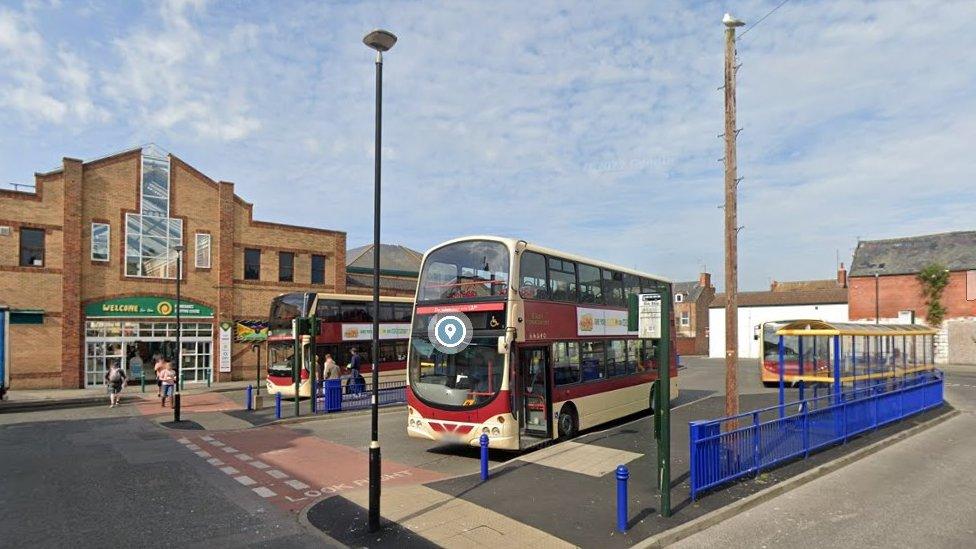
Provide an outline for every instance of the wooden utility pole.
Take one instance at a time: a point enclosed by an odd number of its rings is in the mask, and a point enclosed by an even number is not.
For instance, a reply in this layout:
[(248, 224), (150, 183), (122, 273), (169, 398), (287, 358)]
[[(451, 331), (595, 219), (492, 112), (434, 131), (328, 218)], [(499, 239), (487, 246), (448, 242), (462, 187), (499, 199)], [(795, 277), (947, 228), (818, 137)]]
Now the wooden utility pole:
[(736, 73), (735, 28), (745, 24), (726, 13), (722, 21), (725, 26), (725, 61), (724, 74), (725, 122), (724, 139), (725, 143), (725, 289), (727, 298), (725, 316), (726, 366), (726, 392), (725, 415), (730, 416), (739, 414), (739, 404), (737, 382), (737, 347), (738, 343), (737, 316), (737, 184), (736, 141), (737, 136), (736, 117)]

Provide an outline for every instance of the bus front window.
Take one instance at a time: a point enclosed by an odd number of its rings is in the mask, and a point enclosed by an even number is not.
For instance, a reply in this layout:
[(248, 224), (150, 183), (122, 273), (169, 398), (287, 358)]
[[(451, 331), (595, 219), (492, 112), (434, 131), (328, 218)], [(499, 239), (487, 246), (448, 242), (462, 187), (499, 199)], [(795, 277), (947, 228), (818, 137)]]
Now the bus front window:
[(475, 337), (465, 349), (455, 354), (446, 354), (436, 349), (425, 337), (415, 337), (411, 340), (409, 365), (410, 385), (417, 397), (434, 405), (461, 408), (477, 407), (493, 399), (500, 389), (504, 367), (504, 355), (497, 353), (497, 338)]
[(289, 341), (269, 342), (268, 348), (269, 357), (268, 364), (269, 375), (292, 377), (293, 371), (294, 343)]
[(433, 251), (427, 256), (420, 277), (418, 301), (455, 300), (499, 296), (504, 297), (508, 288), (509, 268), (509, 255), (508, 248), (500, 242), (474, 240), (450, 244)]

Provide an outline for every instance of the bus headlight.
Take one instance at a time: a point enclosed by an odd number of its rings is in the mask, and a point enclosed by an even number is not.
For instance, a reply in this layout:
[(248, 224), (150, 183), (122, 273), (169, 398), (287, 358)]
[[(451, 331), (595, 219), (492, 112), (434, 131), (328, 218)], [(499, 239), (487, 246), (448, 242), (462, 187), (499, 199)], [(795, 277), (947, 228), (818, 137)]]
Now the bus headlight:
[(488, 434), (489, 432), (489, 428), (487, 427), (483, 427), (482, 432), (484, 434)]
[(495, 427), (491, 429), (491, 434), (495, 436), (501, 435), (500, 434), (500, 429), (497, 427)]

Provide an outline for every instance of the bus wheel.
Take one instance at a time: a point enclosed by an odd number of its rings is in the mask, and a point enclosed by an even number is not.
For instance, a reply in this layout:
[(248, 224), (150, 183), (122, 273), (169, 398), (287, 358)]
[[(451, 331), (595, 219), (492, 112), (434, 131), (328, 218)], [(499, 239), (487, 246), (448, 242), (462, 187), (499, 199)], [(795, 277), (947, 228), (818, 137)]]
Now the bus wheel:
[(570, 438), (576, 435), (578, 430), (578, 420), (577, 413), (574, 406), (571, 403), (562, 408), (558, 420), (558, 430), (560, 438)]

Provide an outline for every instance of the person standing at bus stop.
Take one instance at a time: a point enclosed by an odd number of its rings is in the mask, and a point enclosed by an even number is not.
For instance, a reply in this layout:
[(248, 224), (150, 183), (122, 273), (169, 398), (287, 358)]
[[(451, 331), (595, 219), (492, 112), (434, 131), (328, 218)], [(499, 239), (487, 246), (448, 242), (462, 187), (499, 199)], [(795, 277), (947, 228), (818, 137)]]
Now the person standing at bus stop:
[(170, 361), (164, 359), (163, 364), (163, 369), (159, 375), (160, 379), (162, 393), (161, 406), (165, 407), (167, 397), (173, 396), (176, 380), (176, 373), (172, 368)]
[(331, 354), (325, 354), (324, 371), (324, 375), (321, 379), (329, 380), (336, 379), (340, 379), (341, 375), (340, 368), (333, 359)]
[(110, 401), (110, 408), (119, 405), (120, 401), (120, 394), (125, 383), (126, 377), (124, 370), (121, 367), (120, 363), (117, 360), (112, 362), (109, 369), (107, 370), (104, 378), (108, 389)]

